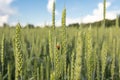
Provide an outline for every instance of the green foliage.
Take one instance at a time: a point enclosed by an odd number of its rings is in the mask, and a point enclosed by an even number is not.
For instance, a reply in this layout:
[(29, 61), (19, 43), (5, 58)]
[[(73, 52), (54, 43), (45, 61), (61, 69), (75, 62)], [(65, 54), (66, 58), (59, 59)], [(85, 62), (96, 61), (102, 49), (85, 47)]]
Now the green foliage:
[(2, 80), (2, 73), (0, 71), (0, 80)]

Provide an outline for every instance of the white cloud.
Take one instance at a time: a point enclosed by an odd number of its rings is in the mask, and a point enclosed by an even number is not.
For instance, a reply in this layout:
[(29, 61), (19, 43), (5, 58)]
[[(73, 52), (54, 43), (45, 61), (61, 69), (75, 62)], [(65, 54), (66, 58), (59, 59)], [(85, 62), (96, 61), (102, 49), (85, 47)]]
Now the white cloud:
[(3, 15), (5, 16), (0, 16), (0, 26), (4, 24), (2, 23), (6, 23), (9, 17), (8, 15)]
[[(89, 14), (85, 16), (76, 18), (68, 18), (70, 17), (66, 18), (66, 25), (68, 25), (74, 23), (79, 23), (83, 22), (84, 23), (90, 23), (102, 20), (103, 18), (103, 3), (101, 3), (103, 2), (99, 3), (97, 8), (93, 10), (91, 15)], [(107, 10), (106, 12), (106, 19), (111, 19), (111, 20), (116, 18), (116, 15), (119, 14), (120, 14), (120, 10)], [(111, 2), (107, 2), (106, 5), (106, 9), (109, 9), (107, 8), (111, 7)], [(61, 25), (61, 21), (59, 19), (56, 23), (56, 25), (60, 26)]]
[[(88, 14), (88, 15), (82, 17), (74, 18), (67, 17), (66, 20), (66, 25), (68, 25), (74, 23), (82, 23), (80, 22), (86, 23), (90, 23), (102, 20), (103, 18), (103, 3), (102, 2), (98, 4), (97, 8), (93, 9), (92, 14)], [(108, 0), (110, 1), (106, 3), (106, 9), (107, 7), (106, 16), (107, 19), (111, 19), (111, 20), (116, 18), (116, 15), (119, 14), (120, 14), (120, 10), (111, 10), (109, 9), (108, 11), (108, 7), (109, 8), (113, 5), (111, 3), (112, 1), (113, 0)], [(50, 10), (51, 13), (52, 9), (52, 3), (55, 1), (53, 0), (49, 0), (49, 6), (50, 6), (51, 4), (51, 8), (49, 7), (48, 10)], [(61, 19), (57, 20), (56, 21), (56, 26), (61, 26)], [(46, 24), (51, 25), (51, 21)], [(68, 12), (67, 14), (69, 14)]]
[[(80, 22), (86, 23), (90, 23), (102, 20), (103, 18), (103, 3), (101, 3), (103, 2), (99, 3), (97, 8), (92, 11), (92, 14), (87, 14), (89, 15), (83, 16), (81, 19), (80, 17), (76, 18), (68, 18), (70, 17), (66, 18), (66, 23), (67, 25), (73, 23), (82, 23)], [(116, 15), (119, 14), (120, 14), (120, 10), (107, 10), (106, 12), (106, 19), (111, 19), (111, 20), (116, 18)], [(111, 2), (107, 2), (106, 5), (106, 9), (109, 9), (107, 8), (111, 7)], [(60, 25), (60, 21), (59, 22), (58, 20), (57, 25)]]
[[(90, 15), (86, 15), (88, 16), (83, 17), (83, 21), (81, 22), (85, 23), (89, 23), (90, 22), (91, 23), (97, 21), (99, 21), (103, 19), (103, 3), (99, 3), (97, 8), (92, 11), (94, 12)], [(117, 14), (120, 13), (120, 11), (116, 10), (107, 11), (109, 10), (106, 11), (106, 18), (109, 19), (115, 19)], [(111, 2), (107, 2), (106, 5), (106, 9), (107, 9), (112, 5), (111, 4)]]
[(13, 0), (0, 0), (0, 3), (4, 4), (8, 4), (12, 3)]
[[(53, 3), (57, 0), (48, 0), (47, 9), (49, 13), (52, 13), (53, 5)], [(56, 10), (55, 9), (55, 14), (58, 15), (58, 11)]]
[(14, 9), (10, 7), (12, 6), (10, 6), (13, 1), (14, 0), (0, 0), (0, 25), (1, 27), (3, 23), (7, 23), (10, 16), (10, 15), (14, 14)]

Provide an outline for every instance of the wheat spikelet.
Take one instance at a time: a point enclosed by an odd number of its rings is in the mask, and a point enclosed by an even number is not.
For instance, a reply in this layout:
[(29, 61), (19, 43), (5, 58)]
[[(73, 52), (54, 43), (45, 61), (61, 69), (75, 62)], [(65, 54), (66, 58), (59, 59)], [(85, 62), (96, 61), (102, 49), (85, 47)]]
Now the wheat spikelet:
[(107, 51), (108, 49), (107, 44), (104, 40), (102, 47), (101, 55), (101, 59), (102, 71), (101, 70), (102, 76), (102, 80), (104, 80), (105, 71), (107, 58)]
[(50, 74), (50, 80), (55, 80), (55, 72), (51, 73), (53, 74)]
[(10, 63), (8, 63), (7, 68), (8, 80), (11, 80), (11, 67)]
[(85, 42), (86, 46), (86, 51), (85, 56), (87, 68), (87, 74), (88, 80), (92, 80), (93, 73), (94, 69), (94, 62), (93, 53), (92, 48), (93, 50), (92, 45), (92, 39), (91, 28), (89, 28), (88, 32), (86, 34), (86, 44)]
[(50, 80), (50, 58), (51, 57), (47, 56), (46, 65), (46, 79), (49, 80)]
[(4, 72), (4, 57), (5, 59), (4, 54), (4, 42), (5, 44), (4, 34), (2, 38), (1, 49), (1, 58), (2, 70), (2, 75)]
[(70, 77), (71, 75), (71, 80), (74, 80), (74, 71), (75, 63), (74, 65), (75, 61), (74, 58), (75, 54), (76, 53), (72, 52), (71, 59), (71, 73)]
[(112, 80), (114, 80), (115, 68), (115, 60), (116, 56), (115, 58), (116, 50), (115, 51), (116, 46), (115, 42), (116, 42), (114, 38), (113, 40), (113, 46), (112, 50), (113, 48), (111, 55), (112, 59), (111, 68), (111, 72)]
[(15, 80), (21, 80), (22, 79), (23, 65), (23, 54), (21, 50), (21, 38), (20, 33), (21, 35), (21, 31), (20, 28), (21, 30), (21, 25), (18, 23), (16, 27), (16, 31), (15, 44), (15, 71), (16, 77), (15, 75)]
[(66, 36), (66, 8), (64, 8), (62, 15), (62, 40), (61, 49), (62, 47), (61, 52), (63, 56), (63, 60), (64, 72), (64, 79), (66, 80), (66, 50), (67, 52), (66, 46), (67, 48), (66, 43), (67, 43)]
[(106, 21), (105, 22), (106, 14), (106, 0), (104, 0), (103, 5), (104, 5), (103, 8), (103, 27), (105, 27)]
[(75, 73), (74, 79), (77, 80), (81, 80), (80, 75), (81, 75), (82, 61), (82, 48), (83, 44), (82, 41), (82, 37), (81, 32), (78, 32), (77, 41), (76, 54), (75, 66), (75, 70), (74, 75)]
[(55, 29), (55, 2), (53, 2), (53, 6), (52, 15), (52, 25), (54, 31)]

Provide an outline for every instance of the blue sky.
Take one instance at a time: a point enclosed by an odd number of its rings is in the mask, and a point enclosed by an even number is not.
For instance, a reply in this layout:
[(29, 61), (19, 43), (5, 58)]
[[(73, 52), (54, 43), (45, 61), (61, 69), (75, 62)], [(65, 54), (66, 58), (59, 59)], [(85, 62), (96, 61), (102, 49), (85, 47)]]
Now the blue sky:
[[(23, 25), (25, 25), (29, 23), (31, 24), (38, 25), (42, 25), (47, 24), (51, 25), (51, 17), (52, 4), (54, 0), (0, 0), (0, 25), (2, 25), (2, 23), (9, 23), (10, 25), (14, 25), (18, 22), (19, 22)], [(103, 0), (55, 0), (56, 4), (56, 25), (60, 25), (61, 23), (61, 17), (62, 11), (65, 4), (67, 11), (67, 24), (79, 22), (78, 23), (84, 22), (85, 23), (91, 22), (98, 21), (102, 19), (102, 11), (103, 6), (102, 4)], [(120, 0), (107, 0), (107, 14), (106, 18), (113, 19), (116, 17), (117, 16), (115, 15), (120, 13)]]

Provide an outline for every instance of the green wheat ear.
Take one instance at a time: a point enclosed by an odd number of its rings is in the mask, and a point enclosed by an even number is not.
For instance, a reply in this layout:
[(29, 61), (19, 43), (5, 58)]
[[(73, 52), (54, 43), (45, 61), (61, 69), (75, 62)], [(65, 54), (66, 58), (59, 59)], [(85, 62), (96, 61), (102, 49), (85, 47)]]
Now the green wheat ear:
[(4, 34), (2, 38), (1, 49), (1, 58), (2, 70), (2, 75), (4, 72), (4, 45), (5, 41)]
[(66, 57), (67, 53), (66, 55), (67, 49), (67, 45), (66, 47), (67, 43), (67, 39), (66, 36), (67, 38), (66, 33), (66, 9), (65, 7), (62, 13), (62, 22), (61, 20), (62, 24), (62, 38), (61, 49), (62, 47), (61, 52), (63, 56), (63, 60), (64, 72), (64, 78), (65, 80), (67, 75), (66, 74), (67, 69), (66, 71)]
[(106, 14), (106, 0), (104, 0), (103, 5), (103, 27), (105, 27), (106, 21), (105, 22)]
[(54, 31), (55, 29), (55, 1), (53, 4), (52, 17), (52, 25)]
[(15, 42), (15, 75), (16, 73), (15, 80), (17, 80), (22, 79), (23, 65), (23, 54), (21, 50), (21, 25), (18, 23), (16, 27), (16, 31)]
[(116, 57), (116, 47), (115, 49), (116, 45), (116, 39), (113, 39), (113, 44), (112, 42), (113, 47), (112, 50), (113, 48), (111, 55), (112, 60), (111, 65), (111, 74), (112, 80), (114, 80), (115, 71), (116, 65), (115, 67)]
[(93, 57), (94, 52), (93, 54), (92, 40), (92, 32), (90, 27), (86, 33), (85, 37), (86, 41), (85, 39), (86, 43), (85, 42), (86, 46), (86, 51), (85, 55), (86, 61), (87, 70), (87, 74), (88, 80), (92, 80), (92, 77), (90, 76), (93, 76), (94, 66), (94, 57), (93, 59), (94, 55)]
[(71, 71), (70, 69), (71, 75), (70, 74), (71, 80), (74, 80), (74, 74), (75, 70), (74, 72), (75, 64), (75, 52), (73, 50), (71, 57)]
[(102, 75), (102, 80), (104, 80), (105, 71), (107, 60), (107, 55), (108, 47), (106, 42), (104, 41), (102, 46), (101, 57), (101, 61), (102, 65), (101, 63), (102, 67), (101, 65), (102, 69), (101, 71)]
[(75, 77), (74, 75), (75, 80), (80, 80), (81, 79), (80, 76), (81, 78), (80, 74), (81, 75), (82, 61), (82, 52), (83, 44), (81, 32), (78, 32), (77, 41), (76, 55), (75, 66), (75, 73), (74, 71), (75, 75)]
[(38, 66), (37, 69), (37, 80), (40, 80), (39, 68)]
[(8, 80), (11, 80), (11, 67), (10, 63), (8, 63), (7, 68)]
[(117, 15), (116, 20), (116, 28), (119, 28), (119, 15)]

